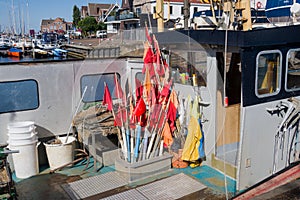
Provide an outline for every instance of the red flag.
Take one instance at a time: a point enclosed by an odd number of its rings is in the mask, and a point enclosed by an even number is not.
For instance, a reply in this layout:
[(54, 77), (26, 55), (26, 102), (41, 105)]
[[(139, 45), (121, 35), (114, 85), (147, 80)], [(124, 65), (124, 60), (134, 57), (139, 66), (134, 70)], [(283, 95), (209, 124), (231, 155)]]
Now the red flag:
[(112, 100), (110, 92), (108, 86), (105, 84), (103, 99), (102, 105), (107, 105), (107, 110), (112, 111), (112, 106), (113, 108), (112, 101)]
[(157, 41), (155, 35), (153, 35), (154, 45), (156, 53), (156, 61), (155, 59), (156, 65), (156, 70), (157, 74), (161, 76), (165, 74), (164, 65), (164, 63), (161, 63), (162, 58), (161, 57), (160, 49)]
[(177, 112), (177, 110), (175, 106), (171, 100), (169, 106), (169, 107), (167, 115), (168, 120), (170, 124), (170, 129), (171, 127), (172, 132), (176, 129), (175, 124)]
[(148, 40), (149, 44), (152, 44), (152, 38), (150, 36), (149, 32), (146, 21), (145, 24), (145, 32), (147, 40)]
[(138, 117), (142, 115), (142, 114), (146, 112), (146, 106), (144, 101), (143, 98), (140, 98), (136, 106), (134, 112), (133, 110), (133, 115), (137, 116)]
[(155, 73), (153, 63), (154, 54), (151, 47), (146, 43), (145, 42), (144, 49), (144, 58), (143, 56), (144, 61), (144, 65), (142, 71), (143, 75), (145, 73), (146, 69), (147, 67), (149, 71), (151, 77), (155, 75)]
[(158, 98), (157, 100), (158, 94), (158, 89), (157, 85), (153, 85), (151, 88), (151, 102), (150, 100), (151, 103), (150, 108), (152, 104), (153, 105), (157, 104), (157, 102)]
[(115, 74), (115, 78), (114, 76), (115, 84), (115, 88), (114, 93), (117, 98), (122, 99), (123, 99), (124, 95), (124, 94), (118, 80), (116, 73)]
[(119, 126), (119, 127), (123, 126), (123, 124), (126, 120), (126, 112), (125, 107), (119, 107), (118, 112), (117, 112), (115, 117), (114, 124), (115, 126)]
[[(162, 105), (160, 104), (154, 104), (152, 107), (152, 109), (149, 121), (149, 128), (152, 130), (157, 126), (159, 129), (162, 125), (162, 121), (164, 120), (161, 120), (162, 117), (159, 119), (159, 116), (162, 111), (163, 113), (162, 109)], [(161, 115), (162, 116), (162, 113)]]
[(147, 113), (146, 112), (142, 114), (139, 118), (140, 126), (145, 127), (147, 124)]
[(162, 96), (167, 97), (169, 94), (172, 83), (172, 80), (170, 80), (170, 82), (164, 85), (162, 90), (160, 94)]
[(142, 97), (143, 93), (143, 87), (140, 81), (138, 80), (140, 79), (135, 78), (135, 83), (136, 87), (135, 91), (136, 89), (136, 99), (138, 103), (138, 100)]

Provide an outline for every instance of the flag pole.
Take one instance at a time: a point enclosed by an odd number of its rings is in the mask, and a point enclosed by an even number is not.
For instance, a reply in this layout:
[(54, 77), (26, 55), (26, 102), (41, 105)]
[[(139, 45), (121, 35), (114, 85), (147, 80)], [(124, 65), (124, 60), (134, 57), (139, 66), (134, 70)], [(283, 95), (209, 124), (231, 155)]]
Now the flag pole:
[(65, 141), (65, 143), (67, 143), (69, 135), (70, 132), (73, 125), (73, 120), (79, 109), (80, 105), (80, 104), (82, 101), (85, 95), (87, 88), (87, 86), (85, 86), (82, 96), (78, 103), (77, 108), (74, 114), (73, 113), (72, 121), (68, 130), (67, 135)]
[[(145, 156), (147, 155), (148, 141), (148, 137), (152, 135), (151, 134), (148, 129), (150, 125), (150, 118), (152, 111), (155, 108), (149, 108), (147, 123), (147, 125), (145, 129), (144, 135), (143, 146), (144, 144), (143, 149), (142, 155), (143, 154), (142, 160), (145, 160), (149, 157)], [(148, 103), (149, 105), (149, 102)]]
[[(121, 148), (123, 152), (124, 155), (124, 148), (122, 139), (120, 131), (120, 128), (116, 129), (118, 130), (118, 137), (120, 142)], [(114, 119), (116, 119), (113, 107), (112, 105), (112, 110), (111, 111)], [(104, 82), (104, 88), (108, 87), (107, 86), (106, 82)]]
[[(123, 140), (122, 143), (123, 143), (123, 147), (125, 160), (128, 159), (127, 146), (126, 138), (125, 133), (125, 126), (123, 118), (123, 115), (120, 104), (119, 102), (119, 111), (121, 115), (121, 132)], [(117, 96), (119, 100), (120, 99), (119, 84), (116, 73), (114, 74), (115, 78), (115, 83), (117, 92)]]
[[(161, 138), (162, 127), (160, 127), (157, 132), (157, 136), (154, 144), (152, 154), (151, 152), (150, 157), (154, 157), (155, 152), (157, 148)], [(166, 108), (164, 112), (163, 127), (166, 122), (167, 116), (167, 115), (170, 103), (171, 98), (169, 98), (168, 101)]]

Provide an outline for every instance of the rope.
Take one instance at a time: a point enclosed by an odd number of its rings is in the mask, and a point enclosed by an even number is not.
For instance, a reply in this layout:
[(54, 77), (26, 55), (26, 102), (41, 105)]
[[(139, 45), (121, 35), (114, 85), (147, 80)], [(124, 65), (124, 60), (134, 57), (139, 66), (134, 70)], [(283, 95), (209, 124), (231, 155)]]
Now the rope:
[[(228, 48), (227, 50), (228, 44), (228, 30), (229, 22), (228, 24), (224, 23), (226, 24), (225, 35), (225, 41), (224, 58), (224, 72), (223, 70), (224, 80), (223, 90), (224, 96), (224, 107), (225, 105), (225, 98), (227, 98), (226, 95), (226, 82), (227, 84), (226, 75), (227, 58), (227, 54)], [(227, 185), (226, 164), (225, 160), (226, 161), (225, 143), (225, 133), (224, 131), (222, 135), (223, 143), (224, 160), (223, 165), (224, 163), (224, 182), (225, 190), (226, 200), (228, 200), (229, 199)], [(224, 112), (224, 123), (225, 125), (226, 113), (226, 112)], [(231, 13), (230, 14), (231, 10), (229, 13), (229, 17)], [(222, 130), (226, 131), (224, 129)], [(224, 128), (224, 126), (222, 127)]]

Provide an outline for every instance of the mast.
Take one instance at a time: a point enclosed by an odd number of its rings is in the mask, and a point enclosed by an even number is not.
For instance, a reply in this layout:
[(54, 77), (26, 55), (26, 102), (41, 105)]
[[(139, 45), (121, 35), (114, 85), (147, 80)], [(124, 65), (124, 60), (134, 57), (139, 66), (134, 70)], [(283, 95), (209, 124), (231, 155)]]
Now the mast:
[(27, 14), (26, 12), (27, 16), (27, 30), (29, 35), (29, 5), (28, 0), (26, 2), (26, 10)]
[(12, 0), (12, 17), (13, 29), (12, 33), (15, 34), (16, 32), (16, 22), (14, 8), (14, 0)]
[(23, 32), (23, 27), (22, 29), (23, 23), (23, 15), (22, 17), (23, 13), (21, 10), (21, 5), (19, 1), (18, 13), (19, 21), (19, 31), (18, 31), (21, 35), (22, 37), (24, 33)]
[(184, 0), (184, 9), (183, 7), (184, 11), (184, 29), (187, 30), (188, 30), (189, 26), (188, 23), (190, 16), (190, 5), (189, 0)]

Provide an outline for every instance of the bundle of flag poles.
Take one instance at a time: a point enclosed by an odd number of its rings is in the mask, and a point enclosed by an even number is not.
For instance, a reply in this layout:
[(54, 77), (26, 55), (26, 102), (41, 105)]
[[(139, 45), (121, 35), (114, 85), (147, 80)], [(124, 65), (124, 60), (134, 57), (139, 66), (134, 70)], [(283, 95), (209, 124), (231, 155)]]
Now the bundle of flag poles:
[(114, 76), (115, 81), (114, 95), (118, 100), (113, 102), (108, 86), (104, 84), (104, 95), (102, 104), (107, 106), (107, 110), (112, 111), (115, 121), (115, 126), (119, 127), (118, 137), (122, 152), (122, 157), (129, 162), (136, 162), (162, 155), (164, 148), (169, 147), (172, 143), (172, 132), (175, 128), (176, 111), (178, 103), (176, 94), (172, 87), (172, 81), (168, 77), (168, 66), (160, 51), (158, 43), (155, 37), (151, 38), (148, 32), (148, 28), (146, 28), (147, 41), (145, 43), (144, 66), (142, 71), (145, 75), (144, 81), (135, 79), (135, 91), (128, 91), (127, 96), (123, 91), (119, 82), (117, 75)]
[(149, 159), (162, 155), (165, 149), (169, 149), (173, 142), (174, 131), (176, 130), (176, 125), (177, 109), (179, 105), (177, 95), (172, 86), (172, 79), (169, 79), (169, 67), (160, 50), (159, 45), (154, 34), (151, 38), (146, 25), (146, 41), (144, 47), (144, 64), (142, 72), (145, 76), (144, 81), (135, 79), (135, 88), (133, 92), (129, 84), (129, 91), (123, 91), (120, 85), (117, 75), (114, 76), (115, 87), (113, 92), (117, 99), (114, 104), (108, 87), (105, 83), (103, 102), (102, 104), (107, 106), (107, 110), (112, 111), (115, 121), (115, 126), (119, 127), (118, 137), (122, 152), (121, 158), (131, 163)]

